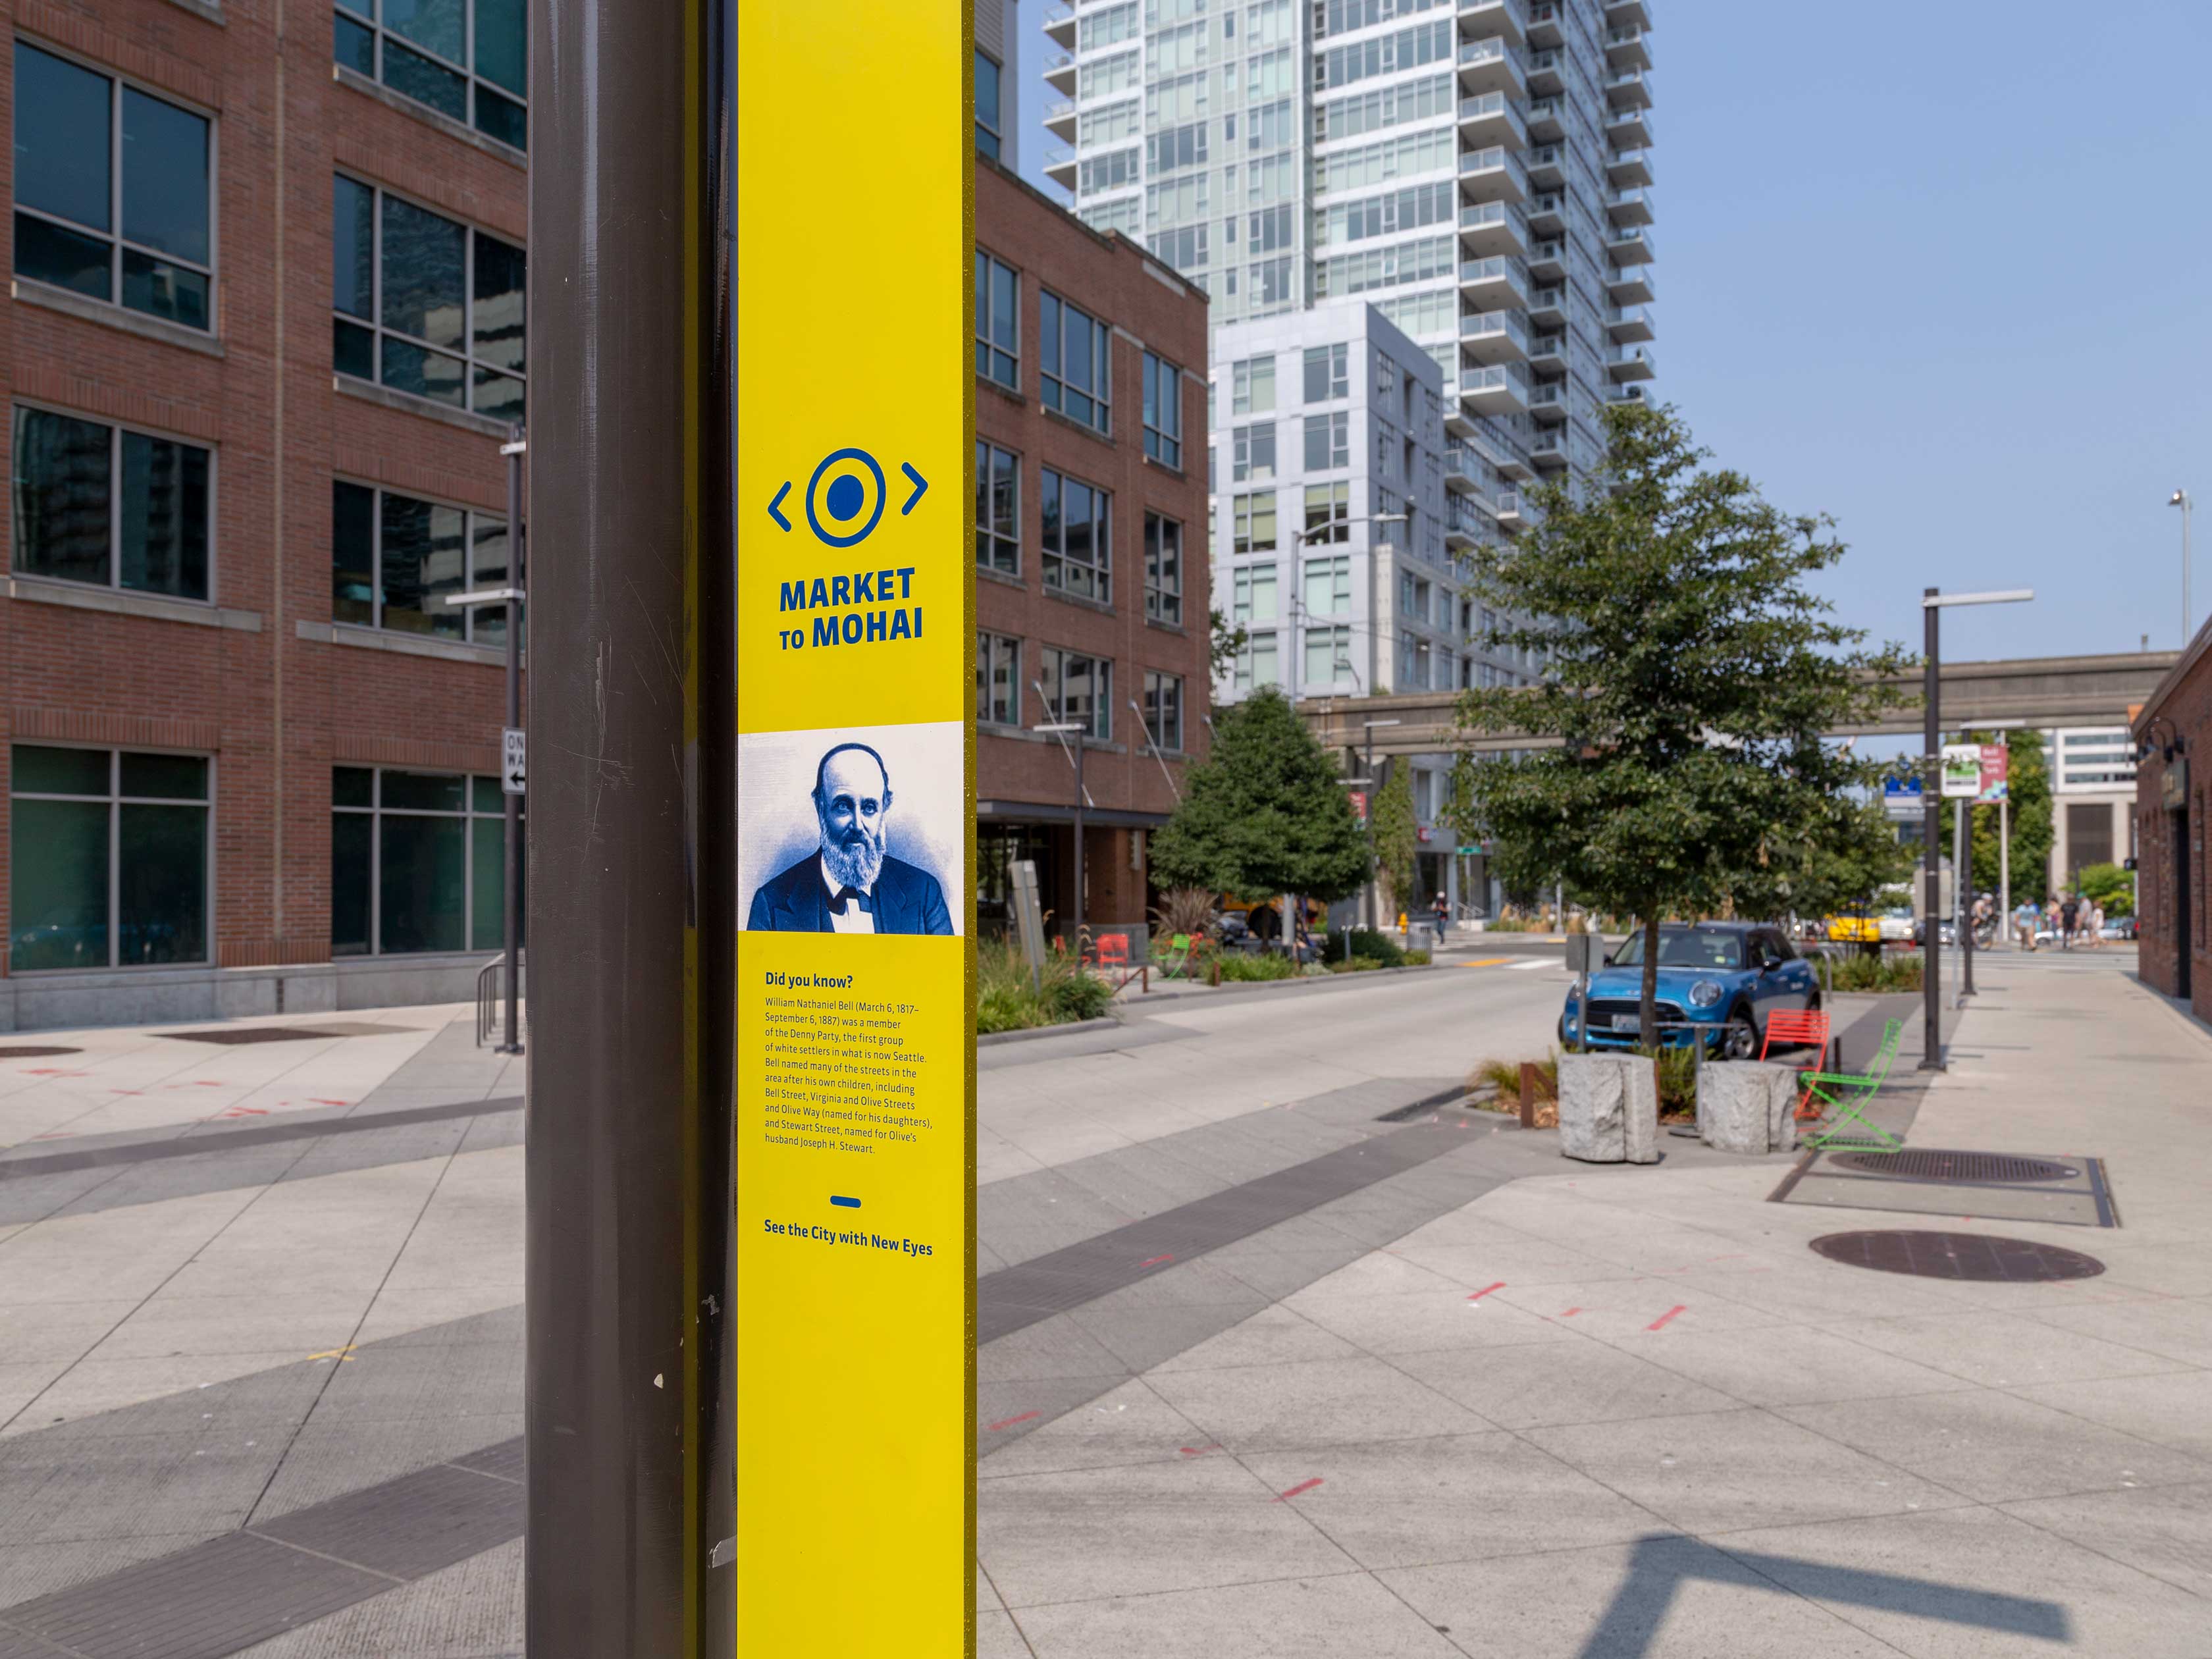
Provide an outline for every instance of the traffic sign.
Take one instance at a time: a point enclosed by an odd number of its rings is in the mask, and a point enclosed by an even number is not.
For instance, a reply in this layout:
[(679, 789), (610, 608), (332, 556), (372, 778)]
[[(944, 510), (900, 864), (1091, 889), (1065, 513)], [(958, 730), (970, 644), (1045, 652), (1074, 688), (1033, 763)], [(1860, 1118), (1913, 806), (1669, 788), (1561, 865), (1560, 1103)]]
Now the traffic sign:
[(1924, 800), (1922, 781), (1917, 776), (1892, 776), (1885, 777), (1883, 799), (1886, 813), (1895, 821), (1915, 821), (1923, 816)]
[(502, 731), (501, 773), (502, 792), (507, 794), (520, 796), (526, 793), (526, 732), (521, 729), (509, 727)]

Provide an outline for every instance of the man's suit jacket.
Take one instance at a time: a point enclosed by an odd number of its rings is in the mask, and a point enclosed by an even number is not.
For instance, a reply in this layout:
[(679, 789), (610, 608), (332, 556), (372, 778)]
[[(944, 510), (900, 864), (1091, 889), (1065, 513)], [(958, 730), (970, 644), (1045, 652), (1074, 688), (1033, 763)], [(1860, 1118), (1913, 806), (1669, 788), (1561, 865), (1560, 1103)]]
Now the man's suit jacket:
[[(747, 931), (835, 932), (829, 904), (830, 893), (818, 852), (779, 872), (757, 890), (750, 902)], [(939, 882), (927, 872), (896, 857), (885, 855), (872, 893), (876, 933), (951, 935), (954, 928)]]

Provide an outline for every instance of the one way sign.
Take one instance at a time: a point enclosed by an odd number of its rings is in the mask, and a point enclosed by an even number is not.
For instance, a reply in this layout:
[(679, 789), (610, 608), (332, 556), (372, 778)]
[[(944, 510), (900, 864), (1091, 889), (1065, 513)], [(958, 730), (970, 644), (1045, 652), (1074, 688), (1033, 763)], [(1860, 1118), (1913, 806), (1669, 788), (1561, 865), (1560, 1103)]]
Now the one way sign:
[(502, 734), (502, 789), (505, 793), (520, 796), (526, 793), (526, 733), (520, 728), (504, 728)]

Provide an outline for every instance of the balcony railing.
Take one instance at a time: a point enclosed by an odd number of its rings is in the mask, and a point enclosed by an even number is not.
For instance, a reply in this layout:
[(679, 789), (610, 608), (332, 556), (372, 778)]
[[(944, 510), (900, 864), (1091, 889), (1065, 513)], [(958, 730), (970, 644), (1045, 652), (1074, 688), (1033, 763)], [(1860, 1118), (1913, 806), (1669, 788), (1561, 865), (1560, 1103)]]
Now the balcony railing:
[(1515, 256), (1501, 255), (1482, 259), (1462, 262), (1458, 280), (1463, 287), (1503, 281), (1510, 283), (1525, 295), (1529, 285), (1526, 263)]
[(1525, 234), (1525, 221), (1521, 210), (1511, 204), (1500, 201), (1462, 207), (1457, 227), (1463, 233), (1496, 226), (1504, 226)]

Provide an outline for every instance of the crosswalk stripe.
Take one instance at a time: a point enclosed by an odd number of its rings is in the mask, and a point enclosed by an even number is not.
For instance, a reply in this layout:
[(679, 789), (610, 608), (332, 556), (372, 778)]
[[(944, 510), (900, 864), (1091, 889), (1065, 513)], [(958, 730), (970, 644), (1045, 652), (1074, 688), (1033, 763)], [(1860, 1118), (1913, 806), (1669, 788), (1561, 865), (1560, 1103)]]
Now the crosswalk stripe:
[(1510, 970), (1527, 971), (1560, 965), (1548, 957), (1537, 957), (1513, 963)]

